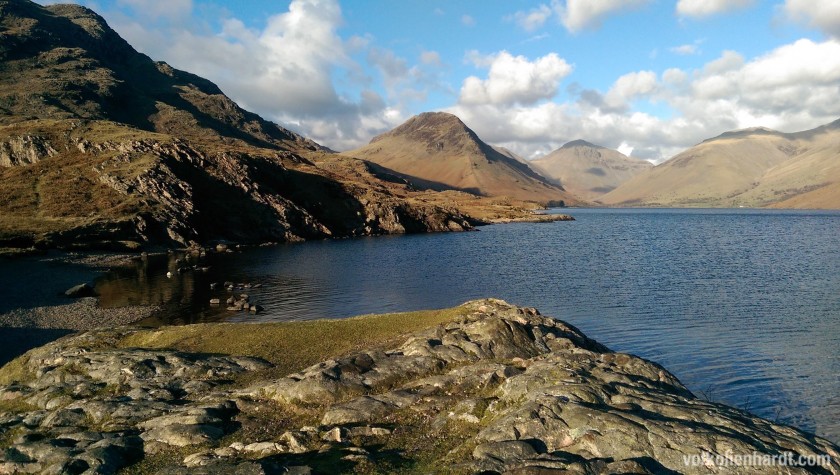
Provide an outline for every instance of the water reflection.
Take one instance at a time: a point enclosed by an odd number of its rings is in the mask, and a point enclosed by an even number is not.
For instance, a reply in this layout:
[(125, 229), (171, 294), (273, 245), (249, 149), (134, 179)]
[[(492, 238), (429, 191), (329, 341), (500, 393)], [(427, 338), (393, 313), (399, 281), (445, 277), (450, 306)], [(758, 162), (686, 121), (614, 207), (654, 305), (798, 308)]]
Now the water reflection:
[[(208, 257), (209, 273), (191, 272), (166, 278), (173, 265), (171, 258), (152, 259), (127, 272), (112, 273), (97, 283), (104, 305), (149, 303), (165, 305), (156, 322), (185, 323), (225, 319), (238, 321), (337, 318), (360, 314), (452, 306), (473, 298), (493, 296), (540, 308), (543, 312), (572, 322), (591, 336), (617, 350), (634, 353), (664, 364), (695, 392), (709, 392), (712, 398), (840, 440), (840, 355), (836, 350), (840, 341), (840, 212), (704, 210), (574, 210), (575, 222), (494, 226), (475, 233), (441, 234), (306, 243)], [(257, 317), (208, 305), (211, 297), (228, 298), (225, 290), (210, 291), (210, 282), (262, 282), (263, 287), (248, 292), (266, 311)]]

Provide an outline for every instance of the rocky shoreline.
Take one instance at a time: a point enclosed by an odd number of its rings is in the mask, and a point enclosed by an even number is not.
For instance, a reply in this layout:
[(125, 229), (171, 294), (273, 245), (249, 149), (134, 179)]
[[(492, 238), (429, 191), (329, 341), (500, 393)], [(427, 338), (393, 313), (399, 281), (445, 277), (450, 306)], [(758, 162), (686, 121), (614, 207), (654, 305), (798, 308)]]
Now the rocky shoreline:
[(113, 308), (100, 307), (91, 287), (77, 299), (65, 295), (65, 291), (80, 284), (90, 284), (99, 275), (113, 268), (130, 265), (140, 256), (120, 253), (51, 253), (36, 257), (17, 256), (12, 260), (0, 262), (0, 274), (4, 274), (0, 283), (10, 291), (0, 304), (0, 338), (5, 344), (0, 347), (0, 365), (30, 349), (47, 343), (63, 335), (102, 327), (127, 325), (149, 317), (158, 311), (160, 307), (136, 305)]
[[(323, 362), (286, 372), (283, 362), (298, 355), (273, 352), (270, 347), (284, 342), (262, 341), (264, 355), (276, 355), (273, 363), (250, 355), (156, 347), (149, 342), (167, 341), (178, 328), (144, 329), (125, 327), (101, 329), (62, 339), (31, 351), (0, 370), (0, 473), (113, 473), (128, 466), (126, 473), (330, 473), (352, 471), (367, 473), (769, 473), (840, 473), (840, 447), (824, 439), (727, 406), (698, 399), (660, 365), (630, 355), (612, 352), (567, 323), (497, 300), (481, 300), (451, 310), (453, 316), (437, 326), (392, 338), (350, 352), (324, 353)], [(724, 458), (750, 454), (810, 456), (824, 464), (816, 466), (725, 465)], [(207, 324), (189, 328), (193, 335), (231, 334), (245, 336), (270, 335), (265, 324)], [(380, 317), (350, 323), (363, 332)]]
[(564, 221), (575, 221), (574, 216), (563, 214), (554, 214), (532, 213), (534, 214), (518, 217), (508, 217), (498, 218), (490, 220), (490, 224), (528, 223), (546, 223)]

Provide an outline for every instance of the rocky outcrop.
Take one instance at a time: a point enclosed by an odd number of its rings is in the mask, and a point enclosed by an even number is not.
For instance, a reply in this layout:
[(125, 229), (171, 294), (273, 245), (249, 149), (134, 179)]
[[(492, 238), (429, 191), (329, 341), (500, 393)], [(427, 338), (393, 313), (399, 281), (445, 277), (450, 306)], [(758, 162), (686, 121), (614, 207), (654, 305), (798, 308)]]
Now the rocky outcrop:
[(10, 137), (0, 142), (0, 167), (8, 167), (25, 165), (35, 163), (45, 158), (52, 157), (58, 153), (44, 137), (24, 135), (24, 136)]
[[(390, 348), (362, 351), (324, 362), (279, 379), (263, 378), (269, 364), (253, 358), (116, 348), (116, 342), (135, 330), (123, 328), (90, 332), (30, 352), (20, 365), (33, 376), (0, 390), (0, 400), (25, 408), (0, 416), (4, 437), (0, 473), (51, 471), (109, 473), (156, 453), (156, 469), (169, 473), (302, 473), (359, 470), (395, 472), (524, 473), (840, 473), (840, 448), (828, 441), (787, 426), (778, 425), (733, 408), (697, 399), (672, 375), (657, 364), (630, 355), (612, 352), (565, 323), (494, 299), (467, 303), (463, 317), (437, 327), (416, 333)], [(811, 456), (823, 465), (777, 467), (736, 464), (737, 455)], [(227, 384), (249, 372), (246, 384)]]
[[(295, 166), (308, 166), (316, 171), (305, 159), (291, 152), (263, 151), (253, 154), (238, 152), (203, 153), (180, 139), (167, 143), (146, 140), (103, 144), (80, 143), (80, 148), (106, 153), (116, 151), (117, 155), (95, 167), (101, 181), (124, 195), (142, 197), (157, 204), (150, 218), (165, 231), (167, 238), (182, 244), (201, 243), (211, 237), (249, 242), (260, 241), (297, 241), (331, 237), (467, 230), (472, 227), (468, 218), (453, 210), (445, 210), (432, 206), (415, 206), (382, 191), (369, 196), (371, 190), (342, 184), (340, 180), (330, 181), (316, 174), (294, 170)], [(152, 162), (141, 172), (126, 173), (125, 164), (151, 158)], [(145, 241), (156, 237), (145, 229), (137, 229)], [(295, 190), (302, 187), (309, 188), (304, 191)], [(230, 223), (232, 213), (236, 222)]]

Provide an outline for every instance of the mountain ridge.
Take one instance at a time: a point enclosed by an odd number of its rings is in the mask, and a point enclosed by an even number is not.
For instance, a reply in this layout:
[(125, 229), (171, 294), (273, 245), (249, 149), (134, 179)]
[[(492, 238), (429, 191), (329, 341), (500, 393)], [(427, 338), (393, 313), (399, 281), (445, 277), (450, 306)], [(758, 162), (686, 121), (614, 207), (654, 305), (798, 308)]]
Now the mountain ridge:
[(812, 129), (790, 133), (781, 132), (763, 127), (756, 127), (727, 132), (706, 140), (678, 154), (649, 171), (634, 178), (603, 197), (600, 202), (609, 205), (746, 207), (840, 208), (840, 119)]

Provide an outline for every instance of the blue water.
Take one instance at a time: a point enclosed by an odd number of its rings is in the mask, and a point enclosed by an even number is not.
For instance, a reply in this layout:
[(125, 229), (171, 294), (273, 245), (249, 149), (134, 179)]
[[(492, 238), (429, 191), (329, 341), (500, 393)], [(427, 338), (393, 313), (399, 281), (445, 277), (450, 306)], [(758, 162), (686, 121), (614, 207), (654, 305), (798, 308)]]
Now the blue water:
[[(210, 273), (189, 273), (168, 279), (163, 275), (170, 263), (147, 263), (139, 270), (111, 274), (98, 283), (105, 305), (132, 303), (163, 303), (166, 307), (158, 321), (177, 323), (223, 319), (239, 321), (303, 319), (446, 307), (476, 298), (494, 296), (518, 304), (538, 307), (544, 313), (570, 322), (616, 351), (633, 353), (663, 364), (697, 394), (740, 407), (772, 420), (793, 424), (837, 441), (840, 436), (840, 212), (801, 211), (580, 209), (564, 211), (577, 217), (574, 222), (488, 226), (472, 233), (453, 233), (316, 242), (258, 249), (213, 258)], [(226, 297), (226, 291), (209, 292), (209, 282), (226, 280), (264, 284), (248, 293), (267, 310), (256, 317), (208, 307), (211, 296)]]

